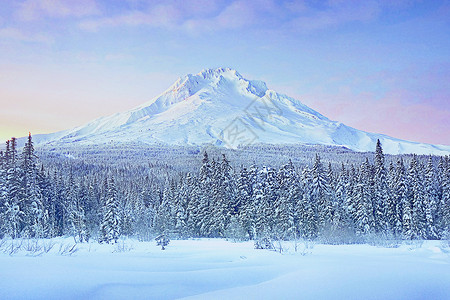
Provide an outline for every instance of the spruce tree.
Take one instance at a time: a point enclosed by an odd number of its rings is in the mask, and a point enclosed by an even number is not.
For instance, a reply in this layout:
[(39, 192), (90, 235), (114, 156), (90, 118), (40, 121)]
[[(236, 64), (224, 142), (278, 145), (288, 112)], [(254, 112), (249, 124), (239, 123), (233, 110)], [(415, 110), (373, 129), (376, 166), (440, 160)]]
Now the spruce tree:
[(440, 204), (441, 202), (441, 210), (442, 212), (440, 226), (442, 233), (442, 238), (450, 240), (450, 163), (448, 163), (448, 156), (446, 159), (447, 162), (442, 164), (441, 181), (442, 198)]
[(5, 235), (15, 238), (19, 237), (23, 229), (25, 216), (23, 199), (20, 197), (21, 193), (20, 180), (21, 176), (17, 158), (17, 142), (15, 138), (13, 138), (7, 142), (5, 155), (6, 173), (6, 196), (4, 218), (4, 229)]
[(296, 198), (297, 194), (296, 185), (296, 176), (294, 167), (291, 160), (289, 163), (282, 166), (278, 172), (279, 195), (275, 210), (275, 235), (281, 239), (295, 238), (297, 234), (296, 221), (297, 223), (296, 204)]
[(412, 239), (422, 239), (426, 238), (426, 223), (424, 201), (425, 203), (425, 195), (423, 183), (423, 178), (419, 168), (418, 163), (417, 156), (413, 155), (408, 172), (408, 183), (410, 187), (409, 191), (408, 196), (412, 205), (411, 211), (412, 217)]
[[(395, 169), (393, 171), (395, 172), (394, 177), (392, 184), (392, 198), (396, 209), (395, 220), (391, 220), (392, 223), (395, 222), (394, 233), (397, 236), (405, 238), (410, 238), (411, 230), (412, 230), (411, 225), (411, 203), (408, 197), (408, 189), (406, 179), (406, 170), (402, 158), (398, 158)], [(405, 212), (406, 213), (405, 219), (404, 217)], [(406, 221), (404, 224), (404, 218)]]
[(34, 148), (31, 135), (30, 133), (23, 149), (21, 157), (21, 190), (20, 194), (22, 206), (24, 209), (25, 216), (23, 234), (27, 237), (36, 237), (40, 238), (45, 236), (45, 230), (48, 220), (48, 213), (44, 205), (44, 197), (38, 183), (38, 176), (37, 157), (34, 152)]
[(374, 199), (373, 203), (374, 209), (374, 218), (375, 232), (382, 234), (386, 234), (391, 233), (393, 229), (389, 223), (389, 213), (387, 205), (389, 200), (390, 194), (387, 183), (387, 174), (385, 166), (385, 159), (381, 144), (379, 138), (377, 142), (375, 154), (375, 162), (374, 195)]
[(214, 176), (214, 170), (216, 170), (216, 164), (214, 160), (210, 161), (206, 152), (205, 151), (200, 172), (199, 184), (198, 197), (198, 205), (196, 218), (195, 222), (199, 232), (200, 236), (211, 236), (211, 227), (213, 214), (212, 213), (212, 206), (211, 200), (213, 196), (212, 192)]
[(362, 236), (372, 234), (375, 232), (375, 223), (372, 196), (371, 176), (372, 176), (368, 159), (361, 166), (361, 167), (357, 184), (354, 186), (353, 197), (353, 201), (354, 207), (353, 211), (356, 228), (356, 233)]
[(187, 173), (185, 177), (180, 179), (179, 190), (177, 196), (175, 199), (174, 208), (174, 212), (173, 212), (175, 220), (174, 228), (177, 235), (181, 237), (187, 237), (189, 233), (188, 226), (188, 221), (189, 215), (188, 206), (191, 199), (192, 179), (191, 174)]
[(319, 232), (329, 229), (331, 225), (332, 213), (332, 205), (330, 197), (330, 187), (329, 182), (320, 159), (320, 155), (316, 154), (315, 161), (313, 167), (311, 171), (311, 200), (317, 207), (317, 216)]
[(173, 229), (175, 224), (174, 209), (175, 198), (177, 197), (175, 182), (174, 180), (169, 181), (171, 182), (166, 182), (163, 191), (161, 195), (161, 199), (157, 208), (156, 211), (155, 217), (153, 222), (155, 231), (160, 234), (168, 234)]
[(119, 205), (119, 201), (115, 184), (114, 178), (111, 178), (107, 183), (108, 189), (104, 210), (102, 222), (100, 226), (100, 232), (99, 243), (117, 243), (120, 235), (120, 224)]
[(238, 196), (240, 199), (241, 206), (239, 219), (243, 228), (247, 233), (250, 239), (254, 239), (256, 233), (255, 222), (256, 216), (255, 193), (257, 178), (258, 170), (257, 166), (252, 165), (247, 172), (247, 168), (242, 168), (238, 182)]
[(5, 205), (7, 200), (7, 196), (6, 175), (6, 160), (3, 152), (1, 150), (0, 152), (0, 238), (3, 238), (4, 233), (5, 219)]
[(298, 195), (296, 215), (297, 215), (299, 232), (300, 236), (305, 239), (310, 240), (317, 238), (318, 234), (317, 206), (317, 203), (312, 200), (312, 179), (311, 172), (308, 168), (304, 168), (301, 176), (302, 188), (297, 191), (299, 191)]
[(432, 156), (429, 156), (428, 162), (425, 171), (424, 182), (425, 192), (424, 207), (425, 211), (426, 233), (426, 239), (437, 239), (438, 235), (437, 220), (439, 219), (438, 206), (439, 201), (438, 196), (439, 190), (439, 186), (433, 164)]

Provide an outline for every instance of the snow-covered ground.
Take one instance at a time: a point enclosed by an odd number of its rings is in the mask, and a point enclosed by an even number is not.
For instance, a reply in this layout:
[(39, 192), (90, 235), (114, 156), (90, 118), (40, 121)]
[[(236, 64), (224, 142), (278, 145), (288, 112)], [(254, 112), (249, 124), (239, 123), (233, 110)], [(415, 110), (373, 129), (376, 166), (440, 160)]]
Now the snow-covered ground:
[(300, 243), (295, 251), (293, 242), (284, 243), (284, 253), (265, 250), (255, 250), (252, 242), (234, 243), (221, 239), (173, 240), (164, 252), (152, 242), (123, 241), (115, 245), (100, 245), (94, 242), (74, 245), (72, 239), (60, 239), (29, 241), (0, 241), (0, 299), (170, 299), (188, 297), (195, 299), (450, 299), (450, 250), (448, 242), (432, 241), (406, 243), (394, 248), (386, 248), (367, 245), (307, 245)]

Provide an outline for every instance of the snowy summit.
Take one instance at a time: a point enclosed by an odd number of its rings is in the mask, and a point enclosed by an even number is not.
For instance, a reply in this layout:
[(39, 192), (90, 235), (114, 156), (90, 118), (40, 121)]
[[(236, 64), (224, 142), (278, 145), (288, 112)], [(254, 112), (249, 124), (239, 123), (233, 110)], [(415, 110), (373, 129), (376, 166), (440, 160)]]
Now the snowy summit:
[(369, 133), (355, 129), (338, 122), (329, 119), (297, 100), (269, 89), (265, 82), (246, 79), (235, 70), (229, 68), (205, 69), (196, 75), (189, 74), (178, 80), (162, 94), (131, 110), (100, 118), (80, 127), (51, 134), (34, 136), (37, 144), (65, 145), (69, 143), (94, 144), (140, 142), (148, 144), (187, 145), (200, 145), (212, 143), (218, 146), (233, 147), (243, 146), (255, 143), (278, 144), (316, 144), (346, 147), (356, 151), (374, 151), (377, 139), (381, 141), (386, 153), (395, 154), (411, 153), (424, 154), (450, 154), (450, 146), (441, 146), (405, 141), (379, 134)]

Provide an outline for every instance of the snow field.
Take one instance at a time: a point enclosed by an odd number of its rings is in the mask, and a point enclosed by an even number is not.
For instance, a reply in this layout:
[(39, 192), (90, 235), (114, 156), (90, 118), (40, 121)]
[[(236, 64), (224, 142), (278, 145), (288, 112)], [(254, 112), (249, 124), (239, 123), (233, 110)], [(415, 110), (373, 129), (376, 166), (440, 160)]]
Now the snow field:
[(129, 239), (110, 246), (94, 242), (75, 245), (71, 238), (56, 238), (49, 240), (30, 241), (4, 240), (0, 245), (0, 299), (174, 299), (186, 297), (193, 299), (450, 299), (450, 246), (442, 241), (432, 241), (404, 243), (395, 248), (385, 248), (366, 245), (318, 245), (299, 243), (296, 252), (294, 242), (283, 242), (283, 253), (266, 250), (255, 250), (252, 242), (235, 243), (220, 239), (172, 240), (164, 252), (153, 242), (141, 242)]

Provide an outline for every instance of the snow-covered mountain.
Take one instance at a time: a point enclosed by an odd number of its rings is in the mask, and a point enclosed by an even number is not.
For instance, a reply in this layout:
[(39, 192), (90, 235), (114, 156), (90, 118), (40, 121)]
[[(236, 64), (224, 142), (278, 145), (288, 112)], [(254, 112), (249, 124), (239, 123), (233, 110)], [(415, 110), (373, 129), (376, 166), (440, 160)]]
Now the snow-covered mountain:
[(432, 145), (405, 141), (383, 135), (364, 132), (347, 126), (339, 122), (332, 121), (297, 100), (268, 89), (265, 83), (261, 81), (244, 79), (237, 71), (227, 68), (205, 70), (195, 75), (190, 74), (177, 80), (168, 90), (144, 104), (128, 111), (97, 119), (83, 126), (51, 134), (34, 136), (37, 145), (99, 144), (141, 142), (150, 144), (189, 145), (200, 145), (210, 143), (220, 146), (233, 147), (255, 143), (282, 144), (317, 144), (343, 146), (356, 151), (374, 151), (377, 139), (381, 140), (385, 153), (450, 154), (450, 146)]

